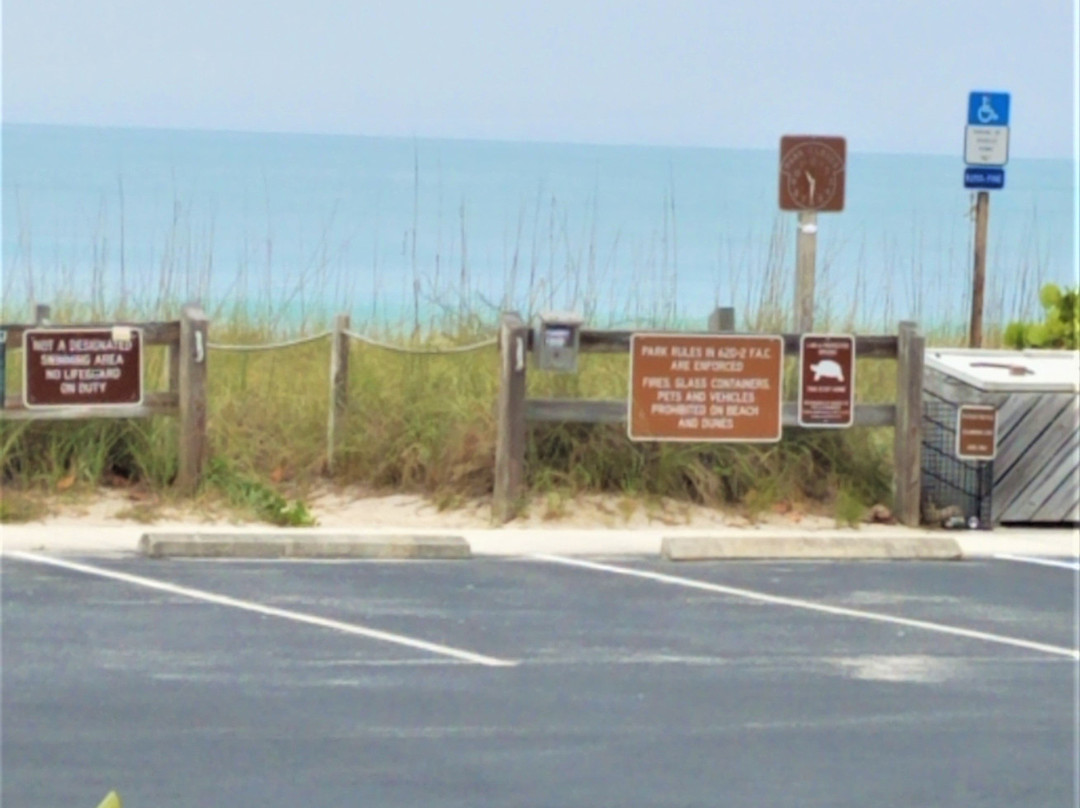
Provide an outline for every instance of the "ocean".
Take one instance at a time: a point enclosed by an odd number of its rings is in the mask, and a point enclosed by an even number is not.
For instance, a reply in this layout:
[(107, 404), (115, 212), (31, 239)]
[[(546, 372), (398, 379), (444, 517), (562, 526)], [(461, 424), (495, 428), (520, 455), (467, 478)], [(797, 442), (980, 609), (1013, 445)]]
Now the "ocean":
[[(355, 324), (427, 326), (450, 321), (491, 322), (501, 308), (576, 310), (597, 326), (701, 324), (715, 305), (735, 305), (740, 327), (753, 327), (759, 314), (790, 315), (794, 282), (795, 214), (777, 210), (778, 149), (746, 150), (47, 126), (5, 124), (2, 129), (3, 319), (24, 316), (34, 302), (77, 302), (108, 312), (122, 306), (148, 315), (197, 298), (212, 316), (251, 316), (286, 327), (318, 322), (337, 312), (349, 312)], [(816, 304), (819, 323), (862, 330), (893, 329), (899, 319), (914, 319), (925, 327), (964, 328), (970, 303), (973, 195), (962, 188), (961, 128), (958, 124), (956, 156), (849, 153), (845, 211), (819, 215)], [(998, 323), (1038, 311), (1037, 290), (1043, 283), (1076, 284), (1077, 213), (1071, 160), (1010, 160), (1005, 189), (991, 193), (986, 320)]]

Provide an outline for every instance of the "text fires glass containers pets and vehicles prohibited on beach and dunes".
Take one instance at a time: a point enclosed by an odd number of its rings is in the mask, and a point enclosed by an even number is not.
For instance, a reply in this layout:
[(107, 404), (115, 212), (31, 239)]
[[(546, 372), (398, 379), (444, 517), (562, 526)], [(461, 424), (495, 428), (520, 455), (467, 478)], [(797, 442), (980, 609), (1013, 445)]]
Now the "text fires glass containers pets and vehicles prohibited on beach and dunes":
[(631, 440), (651, 440), (697, 442), (777, 442), (782, 434), (783, 339), (779, 336), (662, 334), (635, 333), (630, 338), (630, 387), (628, 405), (628, 435)]
[(24, 405), (28, 407), (139, 405), (143, 399), (142, 332), (136, 327), (116, 326), (111, 327), (65, 329), (51, 328), (29, 329), (24, 332)]
[(854, 419), (855, 338), (849, 335), (802, 334), (800, 338), (799, 386), (797, 410), (799, 426), (806, 427), (843, 428), (852, 426)]
[(957, 411), (956, 446), (956, 456), (962, 460), (992, 460), (996, 457), (997, 439), (997, 411), (993, 406), (979, 405), (961, 405)]

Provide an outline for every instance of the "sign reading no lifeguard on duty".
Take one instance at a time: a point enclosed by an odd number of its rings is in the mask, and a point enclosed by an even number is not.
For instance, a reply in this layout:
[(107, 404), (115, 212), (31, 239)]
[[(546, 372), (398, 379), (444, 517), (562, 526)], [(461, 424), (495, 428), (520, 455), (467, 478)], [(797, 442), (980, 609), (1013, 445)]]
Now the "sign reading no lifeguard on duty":
[(74, 328), (70, 329), (44, 328), (27, 329), (24, 333), (24, 403), (27, 408), (42, 407), (125, 405), (140, 405), (143, 399), (142, 332), (138, 328), (119, 326), (108, 328)]

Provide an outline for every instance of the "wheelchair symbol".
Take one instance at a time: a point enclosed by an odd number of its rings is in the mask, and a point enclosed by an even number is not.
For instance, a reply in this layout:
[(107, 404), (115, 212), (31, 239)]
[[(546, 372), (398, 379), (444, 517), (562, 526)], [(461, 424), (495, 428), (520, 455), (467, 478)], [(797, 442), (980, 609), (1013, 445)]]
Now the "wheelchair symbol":
[(976, 117), (981, 124), (989, 124), (999, 119), (998, 115), (991, 103), (989, 95), (983, 95), (981, 104), (976, 113)]

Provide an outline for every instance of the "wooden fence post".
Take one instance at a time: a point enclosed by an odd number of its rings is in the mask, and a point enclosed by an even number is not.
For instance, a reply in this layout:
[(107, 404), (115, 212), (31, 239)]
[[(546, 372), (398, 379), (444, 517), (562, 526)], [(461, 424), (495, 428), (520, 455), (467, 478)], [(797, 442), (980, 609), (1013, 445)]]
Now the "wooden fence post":
[(46, 304), (35, 304), (34, 319), (34, 324), (37, 326), (45, 326), (50, 324), (51, 314), (51, 307)]
[(973, 280), (969, 338), (969, 348), (981, 348), (983, 340), (982, 326), (984, 302), (989, 204), (989, 191), (978, 191), (975, 213), (975, 233), (973, 267)]
[(801, 334), (813, 332), (814, 312), (817, 211), (803, 210), (798, 213), (796, 296), (796, 332)]
[(716, 307), (708, 319), (708, 330), (713, 332), (726, 333), (734, 332), (735, 328), (735, 309), (732, 307)]
[(336, 454), (344, 431), (348, 399), (348, 384), (350, 339), (347, 333), (350, 327), (350, 317), (347, 313), (335, 315), (331, 340), (330, 367), (330, 397), (328, 418), (326, 467), (328, 475), (334, 472)]
[(528, 328), (517, 313), (506, 313), (501, 317), (499, 339), (500, 361), (500, 380), (497, 403), (497, 427), (494, 488), (492, 511), (492, 521), (497, 524), (505, 523), (515, 516), (520, 506), (524, 488), (524, 472), (526, 441), (526, 427), (525, 412)]
[(175, 484), (180, 494), (191, 495), (197, 490), (207, 457), (207, 375), (208, 319), (199, 305), (188, 305), (182, 310), (180, 322), (179, 355), (179, 468)]
[(897, 355), (897, 393), (894, 447), (895, 478), (894, 513), (900, 523), (910, 526), (918, 526), (921, 520), (922, 406), (925, 338), (919, 334), (916, 322), (900, 322)]
[(166, 352), (166, 357), (167, 363), (165, 368), (168, 391), (172, 393), (179, 393), (180, 385), (180, 343), (179, 341), (168, 346)]

